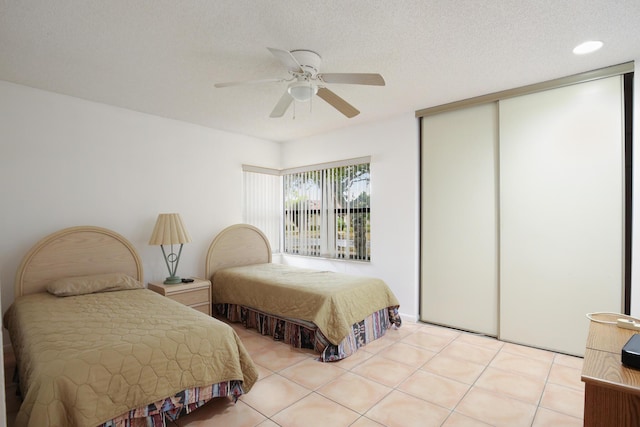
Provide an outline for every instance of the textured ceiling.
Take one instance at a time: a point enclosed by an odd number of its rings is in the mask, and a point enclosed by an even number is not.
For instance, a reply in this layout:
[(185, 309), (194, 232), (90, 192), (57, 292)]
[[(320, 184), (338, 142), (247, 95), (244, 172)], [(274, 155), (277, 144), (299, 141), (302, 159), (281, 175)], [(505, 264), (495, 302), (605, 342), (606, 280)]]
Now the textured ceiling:
[[(277, 141), (284, 141), (413, 112), (418, 109), (640, 59), (640, 0), (424, 0), (364, 1), (330, 0), (315, 1), (299, 0), (0, 0), (0, 79), (42, 89), (210, 127)], [(270, 83), (214, 89), (215, 82), (287, 77), (287, 71), (266, 48), (311, 49), (322, 55), (321, 72), (370, 72), (383, 74), (387, 86), (329, 85), (330, 89), (359, 109), (362, 114), (349, 120), (316, 96), (311, 105), (298, 103), (281, 118), (273, 119), (268, 116), (285, 89), (287, 83)], [(592, 55), (576, 56), (570, 52), (575, 45), (590, 38), (604, 41), (604, 48)]]

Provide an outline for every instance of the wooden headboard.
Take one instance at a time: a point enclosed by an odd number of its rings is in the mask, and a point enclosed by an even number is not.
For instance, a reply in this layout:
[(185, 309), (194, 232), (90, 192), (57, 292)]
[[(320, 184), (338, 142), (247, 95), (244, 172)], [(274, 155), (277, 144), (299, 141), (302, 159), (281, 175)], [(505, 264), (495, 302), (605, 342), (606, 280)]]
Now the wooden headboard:
[(59, 278), (109, 273), (125, 273), (138, 280), (143, 282), (143, 270), (140, 258), (132, 244), (122, 236), (108, 229), (91, 226), (80, 226), (63, 229), (40, 240), (24, 257), (17, 271), (15, 283), (15, 297), (40, 292), (46, 292), (46, 286), (50, 282)]
[(254, 226), (246, 224), (236, 224), (223, 229), (214, 239), (209, 248), (206, 259), (205, 273), (207, 278), (211, 280), (214, 273), (218, 270), (223, 268), (256, 264), (265, 263), (270, 263), (272, 260), (271, 248), (268, 240), (264, 233)]

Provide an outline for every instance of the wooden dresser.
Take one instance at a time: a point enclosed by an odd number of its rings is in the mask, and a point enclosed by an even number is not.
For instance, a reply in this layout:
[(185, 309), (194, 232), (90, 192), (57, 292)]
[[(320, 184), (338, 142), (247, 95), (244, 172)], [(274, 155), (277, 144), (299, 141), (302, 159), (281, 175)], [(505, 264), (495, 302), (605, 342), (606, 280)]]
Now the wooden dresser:
[(621, 349), (636, 331), (620, 328), (615, 325), (599, 323), (592, 321), (588, 335), (582, 373), (582, 380), (585, 384), (584, 426), (600, 426), (604, 427), (631, 426), (640, 426), (640, 370), (629, 368), (621, 364)]

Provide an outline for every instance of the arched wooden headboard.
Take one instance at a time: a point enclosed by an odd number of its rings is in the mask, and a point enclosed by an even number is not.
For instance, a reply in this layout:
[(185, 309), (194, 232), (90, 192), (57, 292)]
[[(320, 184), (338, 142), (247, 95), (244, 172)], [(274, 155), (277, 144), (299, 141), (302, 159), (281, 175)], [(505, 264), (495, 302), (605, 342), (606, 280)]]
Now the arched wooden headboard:
[(223, 268), (256, 264), (265, 263), (270, 263), (272, 260), (271, 248), (267, 237), (258, 228), (248, 224), (235, 224), (224, 229), (215, 237), (210, 246), (207, 254), (205, 270), (206, 278), (211, 280), (214, 273), (218, 270)]
[(15, 283), (15, 297), (40, 292), (45, 292), (47, 284), (54, 280), (66, 277), (111, 273), (125, 273), (138, 280), (143, 282), (143, 271), (141, 259), (132, 244), (122, 236), (108, 229), (92, 226), (78, 226), (64, 229), (54, 233), (40, 240), (24, 257), (17, 271)]

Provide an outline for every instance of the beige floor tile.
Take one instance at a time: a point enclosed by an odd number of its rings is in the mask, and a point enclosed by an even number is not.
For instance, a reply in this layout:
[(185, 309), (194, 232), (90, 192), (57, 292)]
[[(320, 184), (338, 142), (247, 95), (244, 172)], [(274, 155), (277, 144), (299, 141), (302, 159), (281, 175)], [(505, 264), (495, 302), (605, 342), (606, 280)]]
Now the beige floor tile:
[(473, 384), (486, 367), (483, 365), (454, 358), (438, 354), (425, 363), (421, 369), (467, 384)]
[(309, 358), (280, 371), (281, 375), (311, 390), (314, 390), (345, 373), (345, 370), (332, 363), (325, 363)]
[[(280, 427), (278, 424), (271, 420), (268, 419), (257, 425), (257, 427)], [(231, 427), (230, 425), (229, 427)]]
[(454, 340), (457, 342), (462, 342), (475, 345), (486, 348), (494, 350), (500, 350), (504, 346), (504, 342), (499, 341), (495, 338), (485, 336), (471, 333), (462, 333)]
[(480, 376), (474, 385), (475, 386), (494, 393), (508, 396), (534, 405), (538, 404), (542, 395), (545, 385), (545, 381), (539, 378), (525, 376), (509, 371), (488, 367)]
[(582, 357), (579, 357), (561, 354), (556, 354), (554, 359), (554, 363), (576, 369), (582, 369), (584, 360)]
[(473, 387), (456, 407), (456, 411), (471, 418), (484, 422), (496, 427), (529, 427), (533, 420), (535, 413), (537, 407), (515, 399), (495, 394), (479, 388)]
[(241, 401), (234, 403), (231, 399), (225, 398), (218, 398), (212, 400), (202, 407), (188, 415), (179, 418), (175, 423), (181, 427), (199, 427), (223, 425), (231, 425), (239, 427), (252, 427), (267, 419), (266, 417)]
[(507, 352), (502, 349), (491, 362), (489, 366), (504, 370), (510, 371), (542, 379), (546, 381), (548, 375), (551, 367), (551, 360), (543, 361), (538, 359), (534, 359), (511, 352)]
[(438, 406), (398, 391), (393, 391), (366, 413), (365, 416), (387, 427), (440, 427), (450, 413), (450, 411)]
[(240, 400), (253, 408), (265, 416), (270, 417), (299, 400), (308, 395), (311, 391), (279, 375), (274, 374), (256, 383), (250, 392), (240, 397)]
[(364, 416), (361, 416), (357, 421), (353, 423), (350, 427), (382, 427), (382, 425)]
[(439, 335), (423, 332), (424, 329), (407, 336), (400, 341), (406, 344), (417, 346), (434, 352), (439, 352), (451, 342), (455, 338), (453, 337)]
[(441, 427), (492, 427), (491, 425), (455, 412), (453, 412), (447, 419)]
[(342, 369), (349, 370), (353, 368), (373, 356), (373, 353), (369, 353), (365, 348), (361, 348), (354, 354), (344, 359), (334, 362), (329, 363), (334, 364)]
[(421, 329), (423, 326), (422, 324), (418, 324), (414, 322), (408, 322), (403, 320), (403, 323), (400, 328), (393, 329), (393, 328), (387, 331), (387, 334), (394, 338), (401, 339)]
[(384, 337), (391, 339), (396, 341), (401, 339), (405, 336), (411, 332), (411, 327), (406, 327), (406, 325), (402, 325), (399, 329), (393, 326), (386, 331)]
[(261, 380), (273, 374), (274, 372), (256, 363), (254, 363), (258, 371), (259, 376), (257, 380)]
[(581, 369), (577, 369), (554, 363), (549, 374), (548, 381), (550, 383), (572, 388), (583, 391), (584, 389), (584, 382), (581, 381)]
[(247, 351), (251, 353), (255, 353), (260, 351), (264, 348), (269, 346), (273, 344), (273, 340), (253, 334), (244, 336), (239, 335), (241, 341)]
[(251, 357), (255, 363), (265, 367), (270, 370), (276, 372), (286, 368), (309, 358), (311, 357), (304, 354), (284, 343), (276, 342), (255, 352), (250, 352)]
[(547, 383), (540, 404), (541, 407), (549, 409), (578, 418), (582, 418), (584, 413), (584, 392), (574, 389), (553, 384)]
[(452, 410), (458, 403), (469, 389), (469, 385), (452, 380), (444, 377), (421, 370), (411, 375), (397, 389), (413, 396)]
[(503, 347), (502, 346), (502, 351), (538, 360), (545, 362), (552, 362), (554, 358), (555, 353), (548, 351), (531, 347), (516, 344), (512, 343), (505, 343)]
[(319, 359), (319, 355), (314, 349), (302, 348), (295, 348), (294, 351), (305, 355), (310, 358), (316, 359), (317, 360)]
[(414, 372), (417, 368), (402, 364), (396, 362), (379, 356), (373, 356), (367, 360), (352, 369), (351, 372), (358, 374), (364, 377), (380, 383), (389, 387), (396, 387)]
[(443, 337), (448, 338), (452, 341), (460, 336), (462, 332), (457, 330), (441, 326), (428, 324), (424, 324), (423, 329), (422, 327), (421, 332), (433, 335), (437, 335)]
[(547, 427), (551, 426), (556, 427), (583, 427), (583, 422), (582, 418), (578, 418), (546, 409), (547, 408), (538, 408), (532, 427)]
[(378, 356), (413, 367), (417, 368), (421, 366), (437, 354), (432, 351), (423, 348), (410, 345), (403, 342), (397, 342), (391, 347), (384, 351), (378, 353)]
[(451, 357), (475, 363), (486, 365), (493, 359), (498, 351), (498, 349), (490, 349), (467, 343), (456, 340), (445, 347), (440, 354)]
[(282, 427), (297, 427), (301, 426), (310, 427), (341, 426), (348, 426), (360, 417), (359, 414), (335, 402), (315, 393), (313, 393), (298, 401), (270, 418)]
[(317, 390), (318, 393), (359, 413), (363, 414), (388, 394), (393, 389), (350, 372), (348, 372), (328, 383)]
[(380, 352), (385, 350), (389, 350), (391, 346), (396, 344), (398, 340), (390, 337), (386, 333), (385, 335), (367, 344), (361, 348), (371, 353), (376, 354)]

